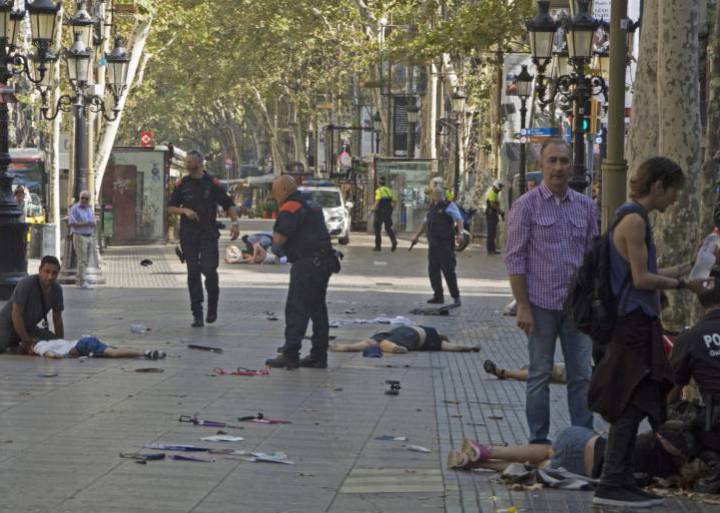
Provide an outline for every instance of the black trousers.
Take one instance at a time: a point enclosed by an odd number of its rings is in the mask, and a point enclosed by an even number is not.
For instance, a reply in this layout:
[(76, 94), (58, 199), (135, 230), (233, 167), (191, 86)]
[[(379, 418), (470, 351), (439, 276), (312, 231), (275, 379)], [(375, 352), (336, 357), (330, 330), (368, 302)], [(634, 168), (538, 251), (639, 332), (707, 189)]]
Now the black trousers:
[(198, 234), (181, 234), (180, 241), (187, 267), (187, 280), (191, 304), (192, 314), (202, 316), (204, 300), (201, 275), (205, 275), (205, 287), (208, 299), (208, 308), (212, 310), (217, 308), (219, 297), (219, 282), (217, 270), (219, 263), (219, 256), (218, 241), (216, 237), (209, 237)]
[(305, 335), (309, 321), (312, 320), (313, 327), (311, 339), (312, 343), (311, 356), (318, 359), (325, 359), (327, 355), (329, 336), (329, 324), (326, 297), (330, 274), (328, 262), (322, 259), (316, 261), (312, 258), (304, 258), (293, 263), (290, 272), (290, 281), (285, 310), (285, 317), (286, 321), (284, 354), (290, 358), (298, 358), (302, 340)]
[(460, 295), (458, 287), (456, 272), (456, 259), (452, 240), (446, 240), (438, 241), (431, 239), (429, 240), (428, 263), (428, 274), (435, 298), (441, 298), (444, 296), (441, 273), (444, 276), (448, 289), (452, 298), (459, 298)]
[(486, 248), (488, 253), (493, 253), (497, 251), (496, 243), (497, 235), (497, 227), (499, 223), (499, 216), (497, 212), (493, 211), (488, 211), (486, 214), (486, 221), (487, 231)]
[(392, 228), (392, 212), (376, 214), (374, 218), (373, 224), (375, 236), (375, 248), (381, 248), (381, 231), (384, 223), (385, 230), (393, 245), (397, 245), (397, 240), (394, 232)]
[(600, 480), (600, 485), (608, 487), (625, 487), (635, 485), (632, 468), (632, 457), (639, 426), (647, 413), (631, 402), (625, 409), (618, 420), (610, 425), (603, 470)]

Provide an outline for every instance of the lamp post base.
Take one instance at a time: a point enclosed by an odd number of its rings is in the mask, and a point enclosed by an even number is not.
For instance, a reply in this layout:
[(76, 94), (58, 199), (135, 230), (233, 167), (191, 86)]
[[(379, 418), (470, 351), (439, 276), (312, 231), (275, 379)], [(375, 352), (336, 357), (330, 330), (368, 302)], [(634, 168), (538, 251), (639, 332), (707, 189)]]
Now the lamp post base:
[(11, 223), (0, 221), (0, 240), (4, 248), (0, 255), (0, 300), (4, 300), (9, 299), (16, 284), (27, 275), (26, 241), (27, 233), (27, 225), (24, 223)]

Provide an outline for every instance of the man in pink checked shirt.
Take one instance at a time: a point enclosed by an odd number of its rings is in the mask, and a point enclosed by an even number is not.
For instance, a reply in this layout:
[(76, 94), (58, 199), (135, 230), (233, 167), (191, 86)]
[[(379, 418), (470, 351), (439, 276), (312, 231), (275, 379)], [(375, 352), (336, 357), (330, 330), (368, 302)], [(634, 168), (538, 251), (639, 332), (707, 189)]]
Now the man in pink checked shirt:
[(528, 335), (529, 373), (527, 381), (526, 414), (530, 434), (529, 442), (551, 444), (548, 436), (550, 423), (549, 388), (551, 379), (557, 338), (560, 338), (567, 374), (568, 405), (572, 425), (593, 429), (593, 417), (587, 406), (587, 394), (591, 372), (591, 340), (573, 327), (562, 312), (568, 284), (598, 232), (595, 207), (591, 199), (569, 188), (572, 167), (570, 147), (561, 140), (550, 140), (543, 145), (541, 153), (542, 184), (518, 198), (510, 210), (507, 225), (508, 233), (504, 259), (510, 278), (513, 294), (517, 302), (517, 324)]

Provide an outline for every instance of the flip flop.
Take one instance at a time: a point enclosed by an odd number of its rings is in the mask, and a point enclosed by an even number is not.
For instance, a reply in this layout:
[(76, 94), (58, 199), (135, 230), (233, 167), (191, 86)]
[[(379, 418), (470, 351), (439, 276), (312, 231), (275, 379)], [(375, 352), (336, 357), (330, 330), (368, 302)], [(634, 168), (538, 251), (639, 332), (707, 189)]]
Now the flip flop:
[(450, 451), (447, 458), (447, 468), (455, 470), (465, 470), (470, 460), (465, 454), (459, 451)]
[(471, 465), (475, 463), (487, 461), (491, 458), (491, 448), (468, 438), (464, 438), (462, 444), (461, 452), (467, 456)]

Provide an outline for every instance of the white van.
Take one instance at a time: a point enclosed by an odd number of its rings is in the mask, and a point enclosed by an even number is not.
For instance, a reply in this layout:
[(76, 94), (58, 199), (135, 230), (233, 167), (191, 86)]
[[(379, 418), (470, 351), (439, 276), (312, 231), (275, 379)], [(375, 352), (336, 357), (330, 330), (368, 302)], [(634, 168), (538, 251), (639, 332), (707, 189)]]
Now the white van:
[(337, 240), (339, 244), (344, 245), (348, 244), (350, 239), (350, 228), (351, 222), (350, 211), (353, 207), (352, 202), (345, 202), (339, 187), (331, 182), (309, 180), (297, 188), (304, 197), (317, 203), (322, 207), (326, 225), (331, 237)]

